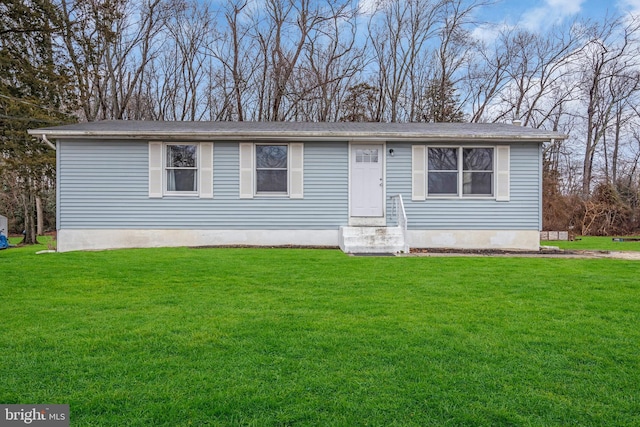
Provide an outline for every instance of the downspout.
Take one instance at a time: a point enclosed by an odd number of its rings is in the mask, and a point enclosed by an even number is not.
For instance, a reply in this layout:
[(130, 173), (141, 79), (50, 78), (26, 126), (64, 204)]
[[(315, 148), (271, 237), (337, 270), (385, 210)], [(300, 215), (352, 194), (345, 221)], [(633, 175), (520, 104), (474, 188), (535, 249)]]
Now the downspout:
[(48, 146), (54, 150), (56, 150), (56, 146), (48, 140), (46, 134), (42, 134), (42, 141), (46, 143)]
[[(41, 136), (42, 141), (44, 142), (51, 148), (56, 152), (56, 164), (55, 173), (56, 177), (55, 184), (56, 214), (56, 241), (60, 231), (60, 212), (59, 208), (60, 204), (60, 189), (59, 185), (60, 179), (60, 173), (58, 165), (60, 164), (60, 153), (57, 149), (55, 144), (48, 140), (47, 135), (43, 133)], [(57, 251), (57, 241), (55, 251)]]

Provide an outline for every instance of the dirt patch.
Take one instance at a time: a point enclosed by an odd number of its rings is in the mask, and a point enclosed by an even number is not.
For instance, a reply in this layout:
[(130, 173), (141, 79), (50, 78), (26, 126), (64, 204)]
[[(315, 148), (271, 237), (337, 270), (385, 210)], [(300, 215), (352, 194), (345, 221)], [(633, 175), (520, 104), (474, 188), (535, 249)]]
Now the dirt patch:
[(201, 249), (224, 248), (233, 248), (274, 249), (331, 249), (334, 250), (340, 248), (336, 246), (306, 245), (292, 245), (288, 244), (282, 245), (245, 245), (239, 244), (237, 245), (211, 245), (193, 246), (189, 246), (189, 249)]
[(529, 255), (552, 254), (568, 254), (568, 251), (556, 250), (523, 251), (513, 250), (480, 249), (466, 249), (444, 248), (410, 248), (410, 254), (458, 254), (481, 255)]
[(607, 257), (612, 258), (628, 260), (635, 260), (640, 261), (640, 252), (628, 251), (612, 251), (610, 252), (609, 252)]
[(536, 257), (559, 258), (606, 258), (630, 260), (636, 260), (640, 261), (640, 252), (628, 251), (612, 251), (578, 250), (544, 249), (537, 251), (502, 250), (486, 249), (458, 249), (436, 248), (412, 248), (407, 256), (469, 256), (508, 257)]
[[(429, 256), (436, 257), (457, 256), (480, 257), (484, 256), (491, 257), (536, 257), (559, 258), (608, 258), (640, 261), (640, 252), (626, 251), (604, 251), (582, 250), (565, 250), (550, 248), (545, 248), (538, 251), (501, 250), (489, 249), (465, 249), (431, 248), (412, 248), (408, 254), (398, 254), (395, 256)], [(335, 250), (340, 248), (331, 246), (294, 245), (274, 245), (266, 246), (244, 245), (208, 245), (206, 246), (193, 246), (189, 249), (226, 248), (243, 248), (280, 249), (284, 248), (293, 249), (328, 249)], [(382, 256), (379, 254), (364, 254), (370, 256)]]

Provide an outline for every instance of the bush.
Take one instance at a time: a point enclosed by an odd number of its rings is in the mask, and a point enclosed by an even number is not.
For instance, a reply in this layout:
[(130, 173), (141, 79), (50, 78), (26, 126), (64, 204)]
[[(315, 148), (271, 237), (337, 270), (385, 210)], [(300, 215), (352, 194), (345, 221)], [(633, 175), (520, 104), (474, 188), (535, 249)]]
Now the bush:
[(610, 184), (601, 183), (597, 186), (591, 198), (582, 202), (580, 215), (581, 228), (581, 235), (606, 236), (632, 234), (635, 230), (635, 225), (632, 220), (633, 216), (633, 211), (626, 201), (621, 197), (616, 187)]

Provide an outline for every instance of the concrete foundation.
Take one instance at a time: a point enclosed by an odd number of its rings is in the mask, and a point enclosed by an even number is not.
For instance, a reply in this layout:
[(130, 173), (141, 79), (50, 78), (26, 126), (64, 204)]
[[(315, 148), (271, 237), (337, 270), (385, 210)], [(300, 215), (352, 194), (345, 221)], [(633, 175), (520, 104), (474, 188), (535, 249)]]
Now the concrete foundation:
[(338, 246), (338, 230), (168, 230), (107, 229), (60, 229), (57, 235), (57, 252), (63, 252), (81, 250), (94, 250), (128, 248), (199, 246), (247, 245), (252, 246), (283, 246), (287, 245), (302, 246)]
[(255, 246), (339, 246), (347, 253), (406, 252), (410, 248), (441, 248), (519, 250), (539, 250), (540, 234), (535, 230), (408, 230), (405, 237), (399, 227), (344, 227), (334, 230), (151, 230), (129, 229), (60, 229), (57, 235), (57, 252), (81, 250), (96, 250), (126, 248), (239, 245)]
[(538, 230), (409, 230), (407, 233), (407, 240), (410, 247), (415, 248), (444, 248), (467, 249), (486, 249), (509, 250), (539, 250), (540, 246), (540, 236)]

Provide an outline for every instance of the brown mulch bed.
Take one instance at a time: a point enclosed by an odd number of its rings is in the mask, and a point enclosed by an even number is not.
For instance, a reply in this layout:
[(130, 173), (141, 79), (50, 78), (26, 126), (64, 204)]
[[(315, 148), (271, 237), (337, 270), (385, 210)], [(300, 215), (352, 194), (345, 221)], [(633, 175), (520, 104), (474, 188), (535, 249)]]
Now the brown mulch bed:
[(512, 250), (481, 249), (464, 249), (442, 248), (411, 248), (409, 253), (422, 254), (426, 254), (430, 253), (437, 254), (461, 254), (484, 255), (528, 255), (551, 254), (557, 254), (561, 255), (564, 254), (571, 255), (577, 253), (574, 251), (547, 249), (543, 249), (536, 251)]
[(200, 249), (223, 248), (248, 248), (271, 249), (340, 249), (336, 246), (324, 246), (302, 245), (242, 245), (211, 245), (193, 246), (189, 246), (190, 249)]

